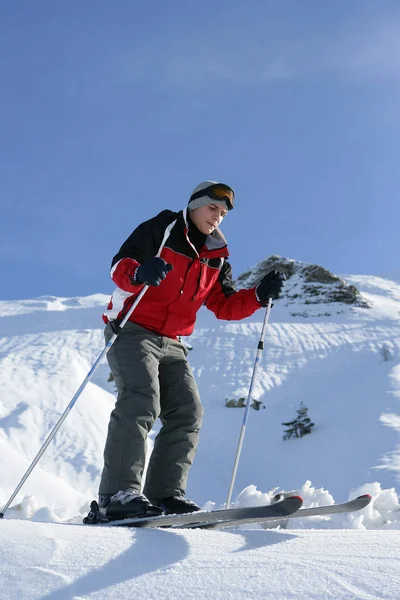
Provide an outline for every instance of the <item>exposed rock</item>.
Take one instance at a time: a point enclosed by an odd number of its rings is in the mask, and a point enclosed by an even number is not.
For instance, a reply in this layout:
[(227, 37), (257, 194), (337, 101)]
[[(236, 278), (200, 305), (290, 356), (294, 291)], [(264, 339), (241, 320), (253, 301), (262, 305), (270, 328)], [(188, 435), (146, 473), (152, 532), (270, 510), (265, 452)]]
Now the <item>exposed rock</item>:
[(341, 282), (340, 278), (334, 275), (330, 272), (322, 267), (317, 265), (311, 265), (303, 267), (303, 272), (305, 276), (305, 280), (308, 282), (332, 283)]
[(277, 255), (271, 255), (266, 259), (257, 264), (255, 267), (239, 276), (236, 282), (239, 288), (245, 287), (246, 288), (252, 287), (257, 284), (260, 279), (267, 273), (273, 269), (276, 269), (284, 273), (288, 278), (294, 274), (296, 261), (287, 259)]
[[(286, 274), (287, 278), (284, 288), (282, 299), (286, 301), (286, 305), (296, 304), (300, 305), (330, 304), (334, 303), (366, 308), (370, 307), (366, 299), (362, 297), (358, 289), (353, 285), (349, 285), (342, 279), (321, 266), (288, 259), (277, 255), (272, 255), (257, 264), (254, 268), (241, 275), (236, 282), (238, 288), (247, 288), (254, 287), (266, 273), (273, 269), (277, 270)], [(303, 308), (292, 315), (307, 317), (312, 315)], [(316, 315), (314, 311), (312, 316), (328, 316), (332, 313), (324, 311)]]

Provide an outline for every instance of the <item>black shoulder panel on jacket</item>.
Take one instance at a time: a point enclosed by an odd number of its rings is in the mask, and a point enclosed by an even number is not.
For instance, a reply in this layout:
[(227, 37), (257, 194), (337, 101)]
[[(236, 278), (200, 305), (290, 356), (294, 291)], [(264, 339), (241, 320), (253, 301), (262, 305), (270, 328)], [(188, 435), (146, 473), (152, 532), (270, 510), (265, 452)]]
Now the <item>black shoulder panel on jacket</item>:
[(229, 262), (225, 260), (219, 275), (218, 280), (221, 286), (223, 292), (226, 297), (230, 296), (237, 291), (232, 279), (232, 270), (231, 266)]
[(166, 242), (165, 247), (169, 248), (174, 251), (184, 255), (193, 260), (197, 255), (193, 247), (189, 243), (185, 234), (185, 229), (186, 225), (184, 220), (182, 211), (178, 213), (177, 220), (177, 225), (173, 228), (169, 237)]
[(168, 210), (164, 210), (156, 216), (140, 224), (122, 245), (118, 253), (114, 256), (111, 267), (113, 266), (120, 260), (124, 258), (132, 258), (140, 263), (156, 255), (158, 251), (164, 235), (167, 226), (177, 218), (178, 213)]

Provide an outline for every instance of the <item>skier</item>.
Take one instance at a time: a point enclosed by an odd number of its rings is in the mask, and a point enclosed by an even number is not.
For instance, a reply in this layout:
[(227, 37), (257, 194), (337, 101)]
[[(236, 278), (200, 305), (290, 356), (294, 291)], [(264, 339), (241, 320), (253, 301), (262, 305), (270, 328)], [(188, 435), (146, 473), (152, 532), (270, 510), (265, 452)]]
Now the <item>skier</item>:
[[(200, 510), (199, 506), (185, 497), (188, 473), (196, 452), (203, 412), (198, 390), (189, 364), (186, 359), (188, 352), (179, 337), (192, 334), (198, 309), (204, 304), (221, 320), (240, 320), (251, 315), (271, 299), (279, 298), (285, 276), (274, 270), (265, 275), (255, 288), (236, 291), (232, 279), (226, 240), (219, 228), (221, 221), (234, 206), (234, 191), (227, 185), (213, 181), (204, 181), (194, 189), (186, 208), (178, 213), (166, 210), (138, 226), (124, 243), (112, 262), (111, 277), (117, 287), (103, 316), (106, 341), (119, 331), (118, 336), (106, 356), (118, 390), (118, 397), (110, 418), (104, 454), (104, 465), (99, 488), (99, 505), (101, 513), (111, 519), (186, 513)], [(147, 435), (159, 416), (163, 425), (155, 439), (142, 494), (142, 478), (145, 465)], [(145, 284), (149, 288), (122, 329), (117, 328)], [(176, 220), (159, 256), (159, 250), (166, 228)]]

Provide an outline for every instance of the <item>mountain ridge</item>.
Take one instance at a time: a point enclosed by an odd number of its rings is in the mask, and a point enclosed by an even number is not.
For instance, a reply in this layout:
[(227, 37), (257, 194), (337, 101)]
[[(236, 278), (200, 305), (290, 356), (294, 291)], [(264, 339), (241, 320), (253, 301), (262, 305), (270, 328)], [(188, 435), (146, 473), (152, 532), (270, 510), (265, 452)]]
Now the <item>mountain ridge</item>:
[[(347, 283), (345, 279), (334, 274), (320, 265), (295, 260), (272, 254), (238, 277), (236, 281), (238, 289), (254, 287), (266, 273), (274, 269), (286, 274), (286, 280), (280, 301), (289, 306), (300, 302), (306, 306), (302, 311), (298, 311), (295, 316), (305, 317), (310, 316), (329, 316), (333, 311), (338, 314), (337, 305), (343, 304), (360, 308), (370, 309), (372, 305), (362, 295), (355, 285)], [(306, 310), (311, 305), (332, 305), (336, 305), (322, 312)]]

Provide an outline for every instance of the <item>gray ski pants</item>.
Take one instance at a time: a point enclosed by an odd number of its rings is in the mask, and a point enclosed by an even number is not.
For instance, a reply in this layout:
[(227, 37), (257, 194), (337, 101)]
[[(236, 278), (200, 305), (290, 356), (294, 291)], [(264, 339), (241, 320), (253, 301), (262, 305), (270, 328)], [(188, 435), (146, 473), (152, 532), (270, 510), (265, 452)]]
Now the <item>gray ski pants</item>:
[[(128, 320), (106, 356), (118, 390), (118, 398), (114, 409), (111, 414), (104, 454), (104, 465), (98, 494), (113, 494), (120, 490), (142, 491), (142, 477), (145, 465), (147, 435), (159, 416), (163, 425), (156, 437), (149, 463), (143, 493), (152, 500), (185, 492), (189, 470), (196, 452), (203, 412), (197, 387), (189, 364), (186, 359), (188, 351), (180, 342), (149, 331)], [(108, 324), (104, 331), (107, 342), (114, 332)]]

